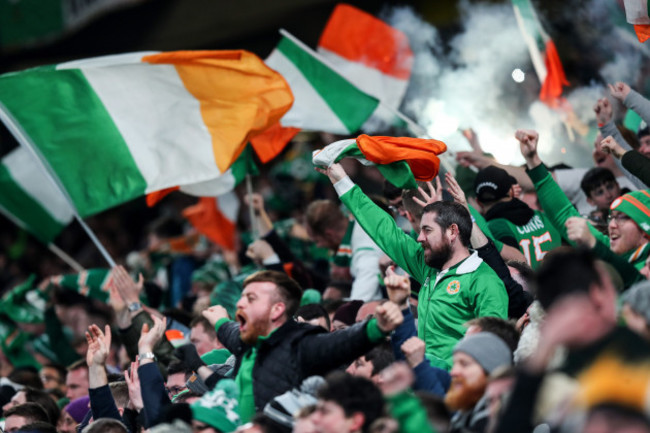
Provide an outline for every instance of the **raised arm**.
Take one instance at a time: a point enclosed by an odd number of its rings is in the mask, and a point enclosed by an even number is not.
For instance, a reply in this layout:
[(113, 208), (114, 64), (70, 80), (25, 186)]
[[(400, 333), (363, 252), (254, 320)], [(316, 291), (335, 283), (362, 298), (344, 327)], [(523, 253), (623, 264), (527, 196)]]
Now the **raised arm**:
[(426, 277), (422, 272), (424, 268), (424, 253), (419, 243), (397, 227), (392, 217), (382, 210), (351, 181), (340, 164), (332, 164), (328, 169), (315, 168), (320, 172), (328, 176), (341, 200), (353, 214), (356, 220), (375, 243), (384, 252), (400, 267), (405, 270), (418, 281), (422, 283)]

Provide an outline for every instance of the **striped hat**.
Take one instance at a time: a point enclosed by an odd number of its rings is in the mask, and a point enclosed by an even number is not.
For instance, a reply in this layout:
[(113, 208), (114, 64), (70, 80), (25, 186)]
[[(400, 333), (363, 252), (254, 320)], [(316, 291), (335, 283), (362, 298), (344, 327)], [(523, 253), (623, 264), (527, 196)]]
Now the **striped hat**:
[(622, 212), (631, 218), (646, 234), (650, 235), (650, 190), (642, 190), (638, 191), (634, 191), (623, 195), (612, 202), (610, 209)]

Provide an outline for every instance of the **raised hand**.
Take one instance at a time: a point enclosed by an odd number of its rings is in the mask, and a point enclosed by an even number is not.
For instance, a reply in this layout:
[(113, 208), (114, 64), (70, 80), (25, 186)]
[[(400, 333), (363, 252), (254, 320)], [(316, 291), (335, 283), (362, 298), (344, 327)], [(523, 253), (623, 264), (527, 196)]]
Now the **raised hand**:
[(610, 102), (607, 98), (600, 98), (595, 105), (593, 109), (596, 115), (597, 121), (600, 124), (605, 124), (611, 121), (613, 113), (613, 108)]
[(269, 243), (261, 239), (258, 239), (249, 245), (246, 251), (246, 256), (252, 260), (257, 263), (262, 263), (266, 259), (274, 255), (275, 252)]
[(388, 266), (384, 279), (384, 284), (388, 293), (389, 300), (399, 306), (403, 306), (406, 304), (411, 292), (410, 280), (407, 276), (399, 275), (394, 272), (394, 266)]
[(445, 178), (447, 186), (447, 190), (454, 199), (454, 201), (460, 204), (466, 208), (469, 209), (464, 191), (462, 189), (454, 177), (451, 173), (447, 172), (445, 175)]
[(439, 176), (435, 177), (436, 185), (435, 189), (433, 185), (430, 181), (426, 183), (428, 191), (424, 191), (426, 190), (419, 185), (418, 190), (423, 199), (421, 199), (416, 196), (413, 197), (414, 202), (422, 207), (424, 207), (429, 204), (437, 202), (442, 200), (443, 194), (443, 190)]
[(94, 324), (90, 326), (85, 334), (88, 346), (86, 357), (86, 361), (89, 367), (98, 366), (105, 366), (108, 355), (109, 355), (111, 343), (111, 332), (109, 324), (105, 326), (105, 332), (102, 332), (100, 328)]
[(528, 168), (533, 168), (542, 163), (537, 153), (538, 141), (539, 137), (537, 132), (533, 130), (517, 130), (515, 133), (515, 138), (519, 141), (521, 154), (525, 158)]
[(612, 84), (608, 84), (609, 89), (612, 96), (622, 102), (623, 102), (630, 92), (631, 89), (630, 86), (622, 82), (618, 82), (613, 85)]
[(139, 360), (136, 356), (136, 361), (131, 363), (130, 369), (131, 373), (129, 375), (129, 370), (125, 370), (124, 373), (125, 380), (127, 384), (128, 389), (129, 401), (129, 408), (133, 409), (139, 412), (143, 409), (144, 405), (141, 392), (141, 387), (138, 372)]
[(319, 167), (315, 167), (315, 170), (323, 174), (327, 175), (333, 185), (340, 180), (347, 176), (347, 174), (341, 165), (337, 163), (335, 163), (325, 169)]
[(403, 315), (398, 305), (390, 301), (378, 306), (375, 311), (375, 317), (377, 320), (378, 327), (384, 332), (390, 332), (396, 329), (403, 321)]
[(229, 318), (227, 310), (223, 306), (219, 305), (214, 305), (207, 309), (202, 312), (203, 317), (205, 317), (211, 324), (214, 327), (219, 320), (225, 318)]
[(123, 266), (117, 266), (112, 269), (111, 276), (112, 281), (111, 282), (115, 287), (125, 303), (128, 305), (135, 302), (139, 302), (139, 297), (144, 285), (144, 279), (140, 273), (138, 283), (135, 283)]
[(153, 349), (162, 338), (166, 329), (166, 317), (160, 318), (155, 315), (150, 315), (154, 323), (151, 327), (145, 323), (142, 328), (140, 338), (138, 342), (138, 347), (139, 353), (153, 352)]
[(602, 152), (612, 154), (615, 158), (620, 159), (626, 152), (626, 150), (622, 148), (618, 142), (610, 135), (602, 140), (600, 144)]
[(424, 341), (417, 337), (413, 336), (405, 341), (400, 348), (404, 354), (408, 363), (411, 368), (414, 368), (424, 361), (425, 353), (425, 349), (426, 345)]
[(565, 226), (567, 230), (567, 238), (581, 246), (592, 248), (596, 245), (596, 239), (589, 229), (587, 221), (583, 218), (577, 217), (569, 217), (565, 223)]
[(407, 390), (413, 383), (415, 379), (414, 374), (409, 366), (402, 362), (396, 362), (382, 371), (379, 376), (378, 382), (377, 384), (385, 396), (391, 396)]

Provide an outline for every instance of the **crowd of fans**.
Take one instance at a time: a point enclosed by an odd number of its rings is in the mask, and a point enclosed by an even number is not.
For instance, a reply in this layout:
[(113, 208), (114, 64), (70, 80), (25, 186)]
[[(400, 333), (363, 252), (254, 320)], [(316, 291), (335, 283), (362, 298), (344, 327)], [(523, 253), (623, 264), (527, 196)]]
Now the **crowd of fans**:
[[(440, 432), (650, 432), (650, 129), (645, 125), (635, 134), (615, 122), (612, 102), (621, 103), (650, 124), (650, 102), (623, 82), (610, 86), (611, 98), (597, 101), (595, 109), (601, 133), (594, 144), (594, 168), (547, 167), (538, 155), (538, 134), (531, 130), (514, 131), (526, 166), (507, 166), (485, 154), (470, 133), (473, 151), (456, 153), (463, 185), (447, 172), (413, 190), (401, 190), (385, 182), (380, 189), (372, 171), (346, 162), (313, 169), (302, 155), (292, 167), (277, 168), (275, 182), (246, 197), (246, 205), (253, 210), (252, 230), (237, 237), (238, 251), (224, 251), (166, 214), (147, 229), (147, 248), (116, 257), (121, 264), (112, 269), (91, 268), (82, 273), (12, 277), (4, 256), (3, 281), (7, 281), (0, 304), (0, 394), (4, 432), (72, 433), (201, 432), (293, 432), (301, 433)], [(273, 201), (268, 193), (276, 188), (315, 198), (302, 202), (280, 190)], [(302, 182), (292, 182), (283, 177), (297, 167)]]

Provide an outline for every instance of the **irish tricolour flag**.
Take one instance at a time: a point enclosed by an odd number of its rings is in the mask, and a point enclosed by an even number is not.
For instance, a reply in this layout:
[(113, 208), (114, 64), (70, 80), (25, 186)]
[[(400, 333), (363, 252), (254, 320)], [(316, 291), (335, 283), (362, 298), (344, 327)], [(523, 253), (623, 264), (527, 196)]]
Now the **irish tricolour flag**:
[(407, 36), (379, 19), (348, 4), (337, 4), (322, 34), (318, 44), (318, 52), (333, 66), (335, 70), (365, 92), (377, 98), (384, 104), (395, 109), (399, 107), (407, 89), (414, 58)]
[(15, 149), (5, 156), (0, 163), (0, 212), (21, 227), (28, 231), (45, 244), (51, 244), (56, 237), (74, 218), (74, 212), (61, 192), (47, 177), (33, 154), (25, 148), (20, 147)]
[(199, 51), (187, 52), (127, 54), (77, 61), (0, 76), (0, 117), (23, 145), (30, 147), (39, 155), (83, 218), (147, 193), (177, 186), (198, 184), (215, 178), (226, 172), (250, 138), (277, 122), (291, 107), (293, 97), (285, 80), (253, 54), (245, 51)]
[(411, 189), (417, 187), (415, 181), (430, 181), (438, 174), (440, 162), (438, 156), (446, 151), (447, 147), (444, 142), (432, 139), (423, 139), (407, 137), (368, 136), (364, 134), (359, 136), (355, 139), (348, 139), (337, 141), (313, 153), (313, 164), (318, 167), (328, 167), (346, 157), (354, 158), (364, 165), (369, 166), (376, 166), (388, 181), (396, 187)]
[(280, 119), (280, 124), (285, 127), (292, 127), (347, 135), (356, 132), (373, 113), (379, 104), (378, 99), (369, 95), (361, 90), (316, 58), (309, 49), (284, 32), (284, 36), (275, 49), (266, 60), (267, 65), (282, 74), (289, 84), (295, 98), (294, 106)]

